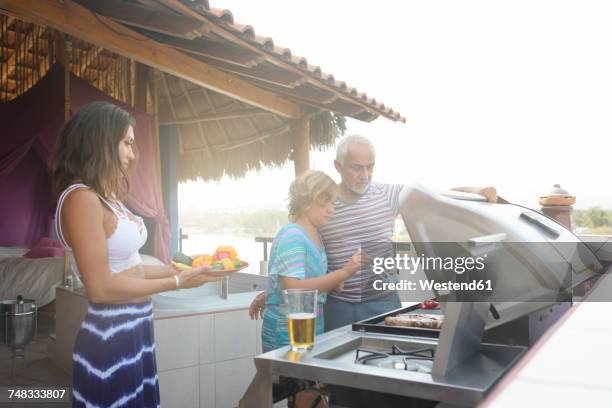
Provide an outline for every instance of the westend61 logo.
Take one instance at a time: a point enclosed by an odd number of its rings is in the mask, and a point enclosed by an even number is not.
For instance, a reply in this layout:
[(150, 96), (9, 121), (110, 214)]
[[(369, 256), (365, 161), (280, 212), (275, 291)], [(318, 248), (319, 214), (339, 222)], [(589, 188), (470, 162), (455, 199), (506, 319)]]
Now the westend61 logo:
[(396, 269), (409, 271), (411, 274), (415, 274), (418, 269), (422, 268), (425, 272), (430, 271), (451, 271), (459, 275), (472, 271), (482, 271), (485, 267), (485, 259), (487, 255), (480, 257), (430, 257), (423, 255), (415, 257), (404, 254), (402, 255), (398, 254), (394, 257), (374, 257), (372, 271), (376, 274), (380, 274), (386, 271)]

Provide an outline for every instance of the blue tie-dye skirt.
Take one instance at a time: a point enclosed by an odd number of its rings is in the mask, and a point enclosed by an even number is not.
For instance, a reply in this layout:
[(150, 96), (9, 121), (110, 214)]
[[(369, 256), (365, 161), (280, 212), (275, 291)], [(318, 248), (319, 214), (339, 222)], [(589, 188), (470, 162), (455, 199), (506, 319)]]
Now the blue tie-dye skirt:
[(73, 354), (73, 407), (98, 407), (103, 408), (134, 407), (159, 407), (159, 390), (155, 354), (153, 327), (152, 302), (125, 304), (90, 304), (85, 318), (78, 333)]

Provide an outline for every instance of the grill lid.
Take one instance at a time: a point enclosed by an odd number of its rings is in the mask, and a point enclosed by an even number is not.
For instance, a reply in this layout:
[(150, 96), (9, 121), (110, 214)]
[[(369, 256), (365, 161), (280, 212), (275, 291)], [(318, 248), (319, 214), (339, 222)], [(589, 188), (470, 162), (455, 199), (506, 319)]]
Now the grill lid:
[[(508, 203), (487, 203), (480, 195), (452, 192), (442, 194), (434, 192), (419, 184), (405, 186), (400, 195), (400, 212), (417, 254), (429, 257), (455, 257), (465, 254), (472, 256), (487, 255), (486, 268), (478, 274), (458, 276), (453, 271), (434, 269), (425, 270), (426, 278), (438, 281), (479, 278), (493, 281), (493, 294), (490, 299), (500, 315), (498, 320), (488, 314), (489, 323), (501, 324), (560, 301), (571, 301), (571, 289), (602, 272), (602, 267), (592, 251), (570, 231), (560, 224), (540, 213), (525, 207)], [(445, 293), (436, 292), (438, 296)]]

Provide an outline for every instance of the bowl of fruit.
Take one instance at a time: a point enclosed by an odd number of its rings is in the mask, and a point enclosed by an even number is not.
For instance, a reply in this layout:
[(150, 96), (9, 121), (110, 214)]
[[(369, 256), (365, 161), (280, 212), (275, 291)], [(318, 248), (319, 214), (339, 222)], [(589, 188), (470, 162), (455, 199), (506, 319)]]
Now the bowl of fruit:
[(203, 254), (192, 257), (179, 253), (174, 256), (173, 261), (174, 266), (180, 269), (184, 269), (205, 266), (210, 266), (211, 270), (207, 273), (216, 276), (226, 276), (244, 269), (248, 267), (249, 263), (240, 259), (234, 247), (230, 245), (218, 246), (213, 254)]

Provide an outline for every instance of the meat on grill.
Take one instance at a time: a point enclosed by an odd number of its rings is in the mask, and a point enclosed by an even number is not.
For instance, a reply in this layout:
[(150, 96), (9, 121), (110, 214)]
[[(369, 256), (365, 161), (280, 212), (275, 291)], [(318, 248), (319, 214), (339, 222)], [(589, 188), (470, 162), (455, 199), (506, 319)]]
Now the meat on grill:
[(394, 316), (385, 317), (385, 323), (388, 325), (393, 326), (412, 327), (434, 329), (440, 329), (443, 321), (443, 316), (439, 315), (412, 313), (402, 314)]

